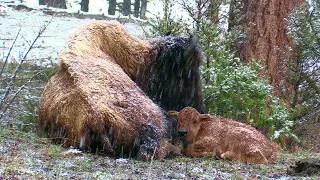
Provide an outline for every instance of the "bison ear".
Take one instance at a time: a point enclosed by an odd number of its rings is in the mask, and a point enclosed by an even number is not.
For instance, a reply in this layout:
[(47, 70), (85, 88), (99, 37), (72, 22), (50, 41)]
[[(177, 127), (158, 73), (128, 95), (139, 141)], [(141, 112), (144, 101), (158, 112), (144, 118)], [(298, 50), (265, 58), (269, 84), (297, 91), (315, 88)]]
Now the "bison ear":
[(211, 116), (208, 114), (201, 114), (199, 118), (200, 122), (210, 121), (211, 120)]
[(171, 110), (169, 112), (168, 110), (168, 115), (173, 118), (177, 119), (177, 117), (179, 113), (179, 112)]
[(197, 49), (198, 43), (198, 42), (194, 34), (192, 34), (194, 33), (190, 34), (189, 40), (189, 44), (185, 51), (183, 55), (184, 55), (184, 60), (185, 58), (186, 62), (187, 65), (190, 59)]

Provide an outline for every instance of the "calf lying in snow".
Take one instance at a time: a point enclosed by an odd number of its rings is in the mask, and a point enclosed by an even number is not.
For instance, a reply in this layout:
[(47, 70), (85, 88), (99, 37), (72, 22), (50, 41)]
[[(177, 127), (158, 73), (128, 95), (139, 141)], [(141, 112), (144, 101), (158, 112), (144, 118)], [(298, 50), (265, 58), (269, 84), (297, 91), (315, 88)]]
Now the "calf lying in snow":
[(205, 156), (214, 153), (223, 158), (238, 160), (242, 162), (247, 162), (267, 164), (275, 162), (277, 157), (276, 146), (262, 134), (254, 128), (245, 124), (229, 119), (216, 116), (212, 116), (207, 114), (200, 114), (195, 108), (187, 107), (178, 112), (174, 111), (169, 111), (169, 115), (176, 118), (178, 122), (179, 133), (184, 135), (182, 139), (183, 143), (182, 153), (191, 156)]

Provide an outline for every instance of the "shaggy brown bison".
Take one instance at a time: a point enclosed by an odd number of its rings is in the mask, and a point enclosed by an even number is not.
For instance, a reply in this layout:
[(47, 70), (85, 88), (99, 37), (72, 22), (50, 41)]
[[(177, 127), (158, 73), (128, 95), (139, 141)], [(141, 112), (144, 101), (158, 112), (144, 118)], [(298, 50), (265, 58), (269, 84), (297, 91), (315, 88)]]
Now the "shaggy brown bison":
[[(65, 47), (60, 56), (61, 67), (59, 71), (51, 78), (43, 92), (39, 106), (39, 120), (40, 126), (48, 136), (53, 138), (67, 147), (72, 145), (84, 149), (120, 156), (137, 157), (143, 159), (148, 159), (154, 154), (156, 159), (162, 158), (172, 152), (176, 153), (180, 151), (168, 142), (176, 136), (176, 121), (172, 119), (143, 92), (133, 80), (137, 81), (141, 88), (147, 90), (154, 79), (147, 77), (149, 67), (153, 67), (150, 63), (157, 63), (156, 57), (164, 56), (170, 59), (169, 46), (166, 51), (160, 50), (166, 38), (149, 41), (142, 41), (129, 35), (119, 23), (101, 21), (89, 24), (79, 29), (69, 37)], [(195, 70), (192, 66), (195, 60), (193, 52), (200, 53), (199, 47), (192, 38), (179, 38), (167, 37), (175, 41), (182, 40), (181, 48), (175, 48), (175, 53), (170, 55), (175, 56), (179, 50), (186, 52), (179, 52), (189, 61), (183, 65)], [(202, 107), (202, 100), (196, 103), (189, 101), (176, 101), (182, 105), (175, 104), (176, 108), (186, 105)], [(192, 99), (201, 98), (201, 87), (197, 85), (189, 90), (193, 92)], [(199, 77), (192, 77), (192, 85), (199, 83)], [(164, 107), (171, 107), (174, 105), (157, 102)], [(189, 77), (197, 75), (198, 71), (192, 70)], [(140, 73), (146, 66), (144, 79)], [(164, 69), (158, 69), (155, 73), (164, 73)], [(148, 95), (153, 98), (152, 91), (148, 91)], [(187, 85), (189, 83), (185, 82), (179, 84)], [(179, 78), (185, 76), (173, 76)], [(161, 83), (166, 81), (155, 81)]]
[(213, 153), (223, 158), (238, 160), (242, 162), (262, 163), (265, 164), (276, 162), (277, 154), (276, 148), (273, 143), (269, 141), (266, 137), (254, 128), (245, 124), (229, 119), (215, 116), (211, 116), (207, 114), (200, 114), (195, 108), (187, 107), (178, 112), (174, 111), (169, 111), (169, 115), (176, 118), (178, 122), (179, 133), (183, 133), (185, 135), (183, 139), (183, 146), (182, 153), (183, 153), (189, 156), (205, 156)]

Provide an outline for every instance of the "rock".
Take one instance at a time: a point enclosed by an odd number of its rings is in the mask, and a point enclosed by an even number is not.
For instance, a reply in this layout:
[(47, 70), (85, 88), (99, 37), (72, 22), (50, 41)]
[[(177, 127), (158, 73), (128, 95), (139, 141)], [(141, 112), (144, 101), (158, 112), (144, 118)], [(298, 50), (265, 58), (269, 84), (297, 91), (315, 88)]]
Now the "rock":
[(19, 11), (24, 11), (28, 12), (34, 10), (34, 9), (27, 6), (23, 4), (19, 4), (13, 7), (15, 8), (12, 9)]
[(302, 176), (309, 175), (307, 176), (314, 175), (320, 175), (320, 159), (318, 158), (306, 158), (304, 159), (303, 159), (296, 161), (295, 166), (290, 166), (290, 168), (288, 168), (287, 173), (290, 175), (304, 175)]

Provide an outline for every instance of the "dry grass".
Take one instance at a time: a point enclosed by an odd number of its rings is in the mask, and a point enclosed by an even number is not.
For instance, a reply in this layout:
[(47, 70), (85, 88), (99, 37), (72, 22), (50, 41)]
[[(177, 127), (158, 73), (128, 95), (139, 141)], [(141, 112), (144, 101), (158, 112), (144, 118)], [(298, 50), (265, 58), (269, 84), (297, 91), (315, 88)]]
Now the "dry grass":
[(285, 152), (280, 152), (278, 156), (278, 160), (275, 164), (267, 165), (246, 164), (238, 162), (223, 160), (215, 160), (211, 158), (197, 158), (179, 157), (158, 161), (148, 162), (140, 161), (133, 159), (118, 159), (92, 154), (75, 151), (74, 153), (67, 153), (67, 149), (64, 149), (57, 145), (52, 144), (49, 139), (40, 138), (34, 133), (27, 133), (7, 128), (2, 128), (0, 135), (0, 179), (96, 179), (215, 179), (245, 179), (249, 177), (260, 179), (277, 179), (281, 178), (288, 179), (319, 179), (319, 177), (302, 177), (288, 176), (286, 173), (287, 168), (297, 160), (307, 157), (315, 157), (320, 158), (320, 154), (313, 153), (308, 151), (300, 151), (296, 154), (292, 154)]

